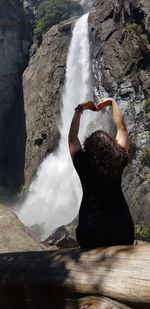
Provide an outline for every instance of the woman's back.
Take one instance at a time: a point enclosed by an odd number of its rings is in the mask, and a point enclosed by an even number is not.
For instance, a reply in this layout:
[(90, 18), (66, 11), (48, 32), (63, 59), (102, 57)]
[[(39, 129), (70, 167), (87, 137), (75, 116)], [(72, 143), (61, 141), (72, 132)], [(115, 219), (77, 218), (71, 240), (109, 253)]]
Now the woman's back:
[[(108, 245), (126, 243), (133, 243), (134, 237), (134, 229), (133, 224), (129, 210), (121, 189), (121, 179), (123, 168), (121, 168), (117, 178), (114, 182), (112, 179), (108, 181), (104, 181), (103, 176), (98, 176), (92, 171), (87, 157), (85, 152), (81, 149), (75, 153), (73, 162), (76, 170), (80, 178), (82, 186), (83, 191), (83, 195), (79, 213), (79, 225), (77, 229), (77, 238), (82, 247), (91, 247)], [(86, 246), (87, 240), (88, 238), (88, 243)]]
[[(68, 138), (70, 154), (77, 172), (80, 178), (83, 190), (83, 196), (79, 212), (79, 224), (76, 231), (77, 239), (81, 247), (93, 247), (123, 244), (132, 244), (134, 240), (134, 227), (127, 203), (126, 202), (121, 189), (121, 180), (122, 172), (128, 160), (128, 132), (123, 117), (115, 100), (111, 98), (104, 98), (97, 104), (90, 101), (81, 104), (76, 107), (74, 115), (71, 124)], [(115, 140), (105, 132), (100, 130), (93, 133), (85, 140), (83, 151), (82, 149), (78, 134), (80, 123), (80, 118), (83, 111), (88, 110), (98, 112), (107, 106), (111, 106), (112, 108), (113, 119), (116, 126), (116, 135)]]

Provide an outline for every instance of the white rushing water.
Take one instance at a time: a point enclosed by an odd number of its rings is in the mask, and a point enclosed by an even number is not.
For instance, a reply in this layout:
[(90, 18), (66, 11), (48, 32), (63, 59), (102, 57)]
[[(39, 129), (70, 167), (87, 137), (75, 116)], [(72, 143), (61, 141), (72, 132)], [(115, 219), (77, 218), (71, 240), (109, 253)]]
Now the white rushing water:
[[(44, 238), (48, 236), (52, 230), (61, 225), (69, 223), (77, 214), (79, 209), (82, 193), (79, 179), (75, 171), (69, 154), (67, 142), (68, 142), (68, 133), (75, 106), (87, 100), (92, 99), (90, 80), (89, 42), (88, 33), (88, 14), (85, 14), (79, 19), (77, 21), (74, 28), (71, 42), (67, 58), (65, 90), (62, 97), (63, 105), (61, 116), (61, 125), (60, 129), (61, 137), (59, 146), (56, 152), (48, 156), (40, 166), (36, 177), (30, 187), (28, 195), (24, 203), (18, 212), (18, 216), (25, 225), (29, 227), (36, 225), (42, 226), (43, 232), (40, 238)], [(85, 134), (87, 127), (87, 125), (94, 114), (87, 110), (82, 116), (81, 123), (80, 138), (82, 139)]]

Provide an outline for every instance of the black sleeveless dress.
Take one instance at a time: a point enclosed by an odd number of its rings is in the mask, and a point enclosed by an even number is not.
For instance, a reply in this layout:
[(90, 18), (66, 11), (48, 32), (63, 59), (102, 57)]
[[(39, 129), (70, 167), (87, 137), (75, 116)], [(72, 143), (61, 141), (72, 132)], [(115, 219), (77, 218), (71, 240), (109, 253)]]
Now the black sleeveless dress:
[(81, 149), (76, 152), (74, 157), (73, 162), (75, 168), (79, 176), (81, 183), (83, 191), (83, 195), (79, 212), (79, 222), (78, 226), (76, 230), (76, 234), (77, 240), (80, 246), (84, 248), (93, 248), (103, 246), (120, 245), (124, 245), (133, 244), (134, 240), (134, 226), (129, 209), (122, 192), (121, 185), (121, 179), (124, 166), (120, 171), (119, 176), (117, 180), (113, 181), (104, 182), (102, 178), (95, 175), (91, 172), (88, 160), (84, 151)]

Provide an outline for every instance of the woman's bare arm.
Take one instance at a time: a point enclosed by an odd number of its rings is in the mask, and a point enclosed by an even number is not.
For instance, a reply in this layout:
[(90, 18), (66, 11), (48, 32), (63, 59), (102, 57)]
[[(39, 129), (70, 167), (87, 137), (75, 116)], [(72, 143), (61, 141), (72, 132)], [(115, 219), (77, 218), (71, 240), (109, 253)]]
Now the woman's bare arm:
[(68, 138), (68, 142), (69, 146), (70, 154), (73, 160), (74, 155), (81, 147), (81, 146), (78, 136), (79, 129), (80, 123), (80, 119), (81, 115), (80, 111), (76, 110), (73, 117), (70, 128)]
[(112, 106), (112, 111), (114, 122), (116, 126), (117, 131), (116, 138), (116, 139), (120, 145), (124, 147), (127, 151), (128, 149), (128, 133), (127, 128), (124, 121), (123, 116), (120, 110), (119, 109), (117, 102), (114, 99), (110, 98), (101, 100), (98, 106), (100, 111), (103, 107), (108, 106)]
[(68, 138), (69, 148), (70, 154), (72, 158), (72, 160), (76, 152), (80, 149), (81, 149), (81, 145), (78, 136), (79, 128), (80, 124), (80, 120), (82, 111), (87, 110), (98, 111), (98, 106), (94, 103), (91, 101), (87, 101), (89, 102), (85, 102), (79, 105), (81, 107), (76, 109), (75, 108), (75, 112), (72, 119), (70, 128)]
[(126, 125), (124, 121), (123, 115), (122, 114), (119, 109), (117, 102), (114, 100), (112, 100), (112, 109), (114, 122), (116, 126), (117, 130), (116, 139), (121, 146), (122, 146), (128, 150), (128, 133)]

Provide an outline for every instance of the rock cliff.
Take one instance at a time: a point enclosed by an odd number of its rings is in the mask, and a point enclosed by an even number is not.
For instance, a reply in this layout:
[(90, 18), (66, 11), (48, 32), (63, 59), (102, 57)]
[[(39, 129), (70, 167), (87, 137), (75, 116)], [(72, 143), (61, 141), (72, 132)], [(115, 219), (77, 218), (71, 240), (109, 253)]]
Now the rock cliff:
[(93, 73), (95, 96), (98, 99), (106, 93), (110, 96), (114, 96), (117, 100), (122, 111), (123, 111), (129, 132), (130, 140), (130, 147), (131, 161), (124, 173), (123, 186), (124, 193), (130, 207), (135, 223), (146, 223), (150, 222), (150, 200), (149, 189), (150, 185), (149, 170), (149, 164), (143, 161), (143, 157), (148, 156), (148, 152), (150, 140), (150, 121), (149, 114), (150, 110), (145, 107), (149, 104), (150, 86), (150, 47), (149, 43), (150, 35), (150, 3), (145, 0), (134, 1), (126, 0), (122, 1), (112, 0), (106, 1), (96, 1), (94, 8), (89, 17), (89, 23), (91, 40), (92, 58)]
[[(0, 162), (0, 187), (3, 188), (19, 190), (24, 181), (24, 165), (25, 167), (25, 182), (28, 187), (35, 174), (40, 163), (46, 155), (53, 151), (57, 146), (59, 138), (58, 121), (60, 121), (61, 96), (64, 84), (66, 59), (74, 18), (70, 19), (52, 27), (43, 37), (42, 45), (37, 49), (30, 47), (33, 40), (32, 36), (35, 14), (35, 9), (40, 0), (20, 1), (22, 0), (6, 1), (2, 0), (0, 4), (0, 56), (2, 60), (0, 67), (0, 87), (1, 91), (0, 102), (0, 129), (1, 139)], [(150, 222), (149, 199), (149, 143), (150, 139), (149, 135), (150, 87), (150, 5), (148, 0), (122, 0), (92, 1), (88, 0), (88, 5), (91, 9), (89, 19), (89, 29), (91, 44), (91, 53), (94, 93), (96, 101), (103, 95), (115, 96), (124, 114), (130, 137), (130, 145), (131, 161), (124, 173), (123, 188), (125, 195), (131, 209), (135, 222), (141, 224)], [(87, 9), (86, 1), (80, 1)], [(23, 88), (22, 92), (22, 75), (23, 71)], [(29, 60), (29, 49), (31, 56)]]
[(28, 66), (24, 73), (23, 78), (24, 98), (25, 102), (26, 124), (27, 133), (26, 158), (25, 172), (26, 174), (26, 184), (28, 185), (31, 181), (42, 159), (56, 148), (58, 144), (59, 137), (58, 124), (58, 120), (60, 120), (60, 108), (62, 107), (61, 96), (63, 88), (65, 76), (65, 69), (67, 53), (70, 40), (73, 19), (63, 22), (58, 25), (54, 26), (43, 36), (43, 40), (41, 46), (31, 58)]
[(28, 56), (32, 38), (31, 33), (31, 27), (29, 19), (27, 20), (22, 2), (18, 0), (11, 1), (11, 0), (6, 1), (2, 0), (0, 3), (0, 78), (0, 141), (1, 145), (0, 150), (0, 186), (2, 193), (19, 190), (20, 186), (24, 181), (24, 172), (25, 150), (26, 137), (25, 120), (22, 86), (22, 74), (28, 62)]

